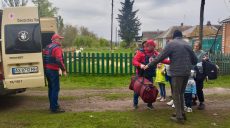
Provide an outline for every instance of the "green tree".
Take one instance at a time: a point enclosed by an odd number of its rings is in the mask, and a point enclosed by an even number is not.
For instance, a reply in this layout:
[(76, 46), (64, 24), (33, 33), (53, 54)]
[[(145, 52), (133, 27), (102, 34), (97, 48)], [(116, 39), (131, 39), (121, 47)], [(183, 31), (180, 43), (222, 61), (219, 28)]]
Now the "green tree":
[(126, 47), (129, 47), (131, 43), (138, 34), (138, 32), (140, 29), (141, 24), (137, 16), (136, 15), (139, 10), (137, 10), (133, 11), (133, 8), (134, 0), (133, 1), (129, 0), (125, 0), (125, 2), (121, 2), (122, 7), (123, 8), (119, 10), (120, 14), (118, 14), (118, 19), (117, 17), (119, 24), (120, 29), (119, 31), (119, 35), (123, 41), (124, 40), (126, 43)]
[(33, 3), (39, 7), (39, 13), (40, 17), (52, 17), (56, 16), (58, 12), (58, 8), (57, 7), (53, 7), (52, 3), (50, 2), (48, 1), (50, 0), (32, 0)]
[(65, 38), (62, 43), (64, 47), (67, 47), (75, 45), (74, 44), (75, 39), (78, 34), (78, 31), (76, 26), (70, 25), (65, 25), (63, 31), (63, 35)]
[(80, 29), (80, 35), (93, 37), (96, 38), (96, 34), (94, 34), (94, 33), (89, 31), (88, 28), (87, 28), (83, 26), (81, 26)]
[(10, 4), (8, 5), (12, 7), (17, 6), (25, 6), (28, 2), (28, 0), (3, 0), (4, 2)]
[(64, 30), (64, 24), (63, 19), (60, 15), (57, 17), (57, 21), (58, 33), (62, 35)]

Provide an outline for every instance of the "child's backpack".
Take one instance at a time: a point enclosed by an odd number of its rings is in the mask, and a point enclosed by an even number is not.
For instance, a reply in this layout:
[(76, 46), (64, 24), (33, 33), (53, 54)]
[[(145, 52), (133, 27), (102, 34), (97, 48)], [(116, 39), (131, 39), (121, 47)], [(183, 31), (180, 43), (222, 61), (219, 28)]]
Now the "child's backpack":
[(216, 65), (211, 62), (207, 60), (208, 61), (203, 61), (204, 65), (204, 72), (208, 78), (209, 80), (213, 80), (217, 79), (218, 72), (217, 67)]

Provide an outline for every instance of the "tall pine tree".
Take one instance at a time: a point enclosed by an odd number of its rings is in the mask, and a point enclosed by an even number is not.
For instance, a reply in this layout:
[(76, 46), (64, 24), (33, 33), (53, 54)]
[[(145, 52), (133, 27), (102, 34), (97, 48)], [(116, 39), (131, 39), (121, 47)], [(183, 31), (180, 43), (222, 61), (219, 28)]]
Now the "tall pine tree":
[(119, 35), (123, 41), (124, 40), (126, 43), (126, 47), (129, 47), (131, 43), (138, 34), (139, 29), (140, 31), (140, 26), (141, 24), (137, 16), (136, 15), (139, 10), (137, 10), (133, 11), (133, 8), (134, 0), (133, 1), (129, 0), (125, 0), (125, 2), (121, 2), (122, 7), (123, 8), (119, 10), (120, 14), (118, 14), (118, 19), (117, 17), (119, 24), (120, 29), (119, 31)]

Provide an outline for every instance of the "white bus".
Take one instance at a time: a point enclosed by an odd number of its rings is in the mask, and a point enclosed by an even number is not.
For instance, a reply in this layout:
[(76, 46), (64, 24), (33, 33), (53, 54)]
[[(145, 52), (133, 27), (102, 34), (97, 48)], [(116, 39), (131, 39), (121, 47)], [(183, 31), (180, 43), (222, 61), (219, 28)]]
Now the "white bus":
[(0, 48), (1, 52), (0, 53), (0, 94), (4, 95), (11, 92), (20, 92), (25, 91), (26, 88), (30, 88), (39, 87), (45, 86), (44, 74), (42, 54), (42, 45), (41, 30), (40, 21), (38, 13), (38, 7), (10, 7), (0, 11), (0, 31), (1, 29), (0, 39), (1, 43)]

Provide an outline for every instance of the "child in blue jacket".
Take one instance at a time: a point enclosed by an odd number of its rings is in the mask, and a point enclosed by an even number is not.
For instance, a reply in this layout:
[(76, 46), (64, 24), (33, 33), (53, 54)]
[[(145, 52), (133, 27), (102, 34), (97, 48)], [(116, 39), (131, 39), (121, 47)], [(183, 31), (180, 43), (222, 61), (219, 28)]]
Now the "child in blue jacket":
[(195, 97), (196, 93), (196, 84), (194, 79), (195, 75), (195, 74), (194, 70), (191, 70), (191, 74), (190, 76), (186, 87), (184, 96), (185, 100), (185, 104), (186, 108), (185, 106), (185, 111), (190, 112), (192, 112), (192, 98)]

